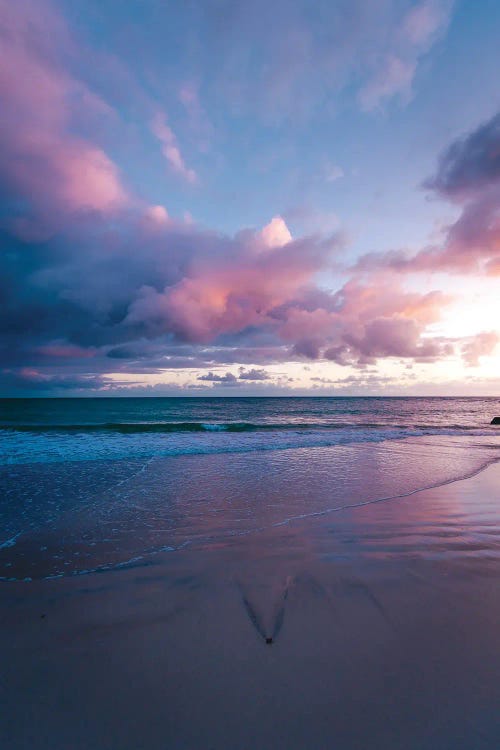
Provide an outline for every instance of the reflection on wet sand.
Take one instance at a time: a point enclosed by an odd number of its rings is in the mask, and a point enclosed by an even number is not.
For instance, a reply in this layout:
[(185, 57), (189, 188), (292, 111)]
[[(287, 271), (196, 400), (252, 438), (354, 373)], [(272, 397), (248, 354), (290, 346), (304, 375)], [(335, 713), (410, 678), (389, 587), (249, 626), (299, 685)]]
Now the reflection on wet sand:
[(249, 534), (218, 537), (201, 533), (196, 542), (174, 553), (161, 553), (122, 570), (0, 586), (0, 637), (3, 674), (0, 744), (10, 750), (62, 750), (69, 747), (124, 750), (216, 747), (223, 750), (252, 747), (294, 750), (305, 748), (444, 750), (490, 749), (500, 744), (500, 637), (498, 627), (500, 616), (500, 509), (499, 505), (500, 465), (492, 466), (474, 477), (403, 498), (279, 525), (266, 524)]
[[(404, 516), (412, 517), (414, 493), (425, 487), (439, 486), (471, 476), (496, 459), (499, 443), (492, 447), (489, 440), (471, 450), (462, 440), (428, 438), (419, 440), (295, 450), (212, 456), (183, 456), (139, 462), (90, 462), (82, 464), (39, 465), (24, 468), (4, 466), (0, 474), (0, 492), (5, 488), (5, 529), (0, 548), (0, 580), (73, 575), (151, 562), (158, 553), (202, 546), (218, 547), (234, 537), (257, 534), (319, 516), (334, 533), (366, 505), (397, 503)], [(428, 521), (421, 518), (414, 533), (427, 533)], [(448, 517), (440, 528), (442, 533), (455, 533)], [(376, 533), (394, 535), (394, 517), (390, 516), (392, 524)], [(385, 519), (383, 508), (379, 509), (375, 517)], [(359, 534), (371, 534), (371, 527), (359, 530)]]

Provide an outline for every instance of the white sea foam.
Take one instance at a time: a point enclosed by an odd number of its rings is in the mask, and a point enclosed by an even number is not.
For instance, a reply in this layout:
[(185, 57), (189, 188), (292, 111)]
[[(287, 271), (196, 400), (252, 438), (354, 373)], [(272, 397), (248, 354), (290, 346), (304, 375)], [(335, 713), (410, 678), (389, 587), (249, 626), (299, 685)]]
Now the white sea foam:
[(475, 473), (499, 457), (500, 430), (488, 424), (498, 404), (486, 399), (425, 399), (413, 400), (383, 399), (160, 399), (82, 400), (10, 404), (0, 419), (0, 509), (3, 533), (0, 544), (0, 580), (80, 575), (121, 566), (150, 564), (151, 557), (162, 551), (175, 551), (193, 544), (216, 544), (274, 526), (284, 526), (308, 518), (348, 511), (389, 498), (410, 498), (426, 485), (441, 485)]
[(8, 539), (6, 540), (2, 543), (0, 543), (0, 549), (6, 549), (15, 546), (17, 539), (21, 536), (22, 532), (18, 532)]
[[(82, 434), (70, 432), (18, 432), (12, 429), (0, 431), (0, 464), (53, 463), (71, 461), (138, 459), (184, 455), (282, 450), (306, 447), (324, 447), (357, 443), (369, 443), (425, 436), (464, 437), (464, 430), (460, 428), (432, 427), (421, 428), (407, 427), (351, 427), (300, 429), (296, 427), (239, 432), (229, 432), (224, 426), (213, 425), (204, 432), (143, 433), (124, 434), (113, 432), (93, 432)], [(467, 429), (467, 437), (485, 437), (498, 435), (498, 429), (492, 428)]]

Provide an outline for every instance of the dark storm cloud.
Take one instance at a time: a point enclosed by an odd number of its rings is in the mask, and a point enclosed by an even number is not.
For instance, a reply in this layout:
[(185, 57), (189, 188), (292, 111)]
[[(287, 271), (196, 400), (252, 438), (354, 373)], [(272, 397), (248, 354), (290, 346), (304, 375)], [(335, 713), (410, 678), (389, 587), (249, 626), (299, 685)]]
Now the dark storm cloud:
[(457, 220), (446, 228), (442, 243), (425, 248), (413, 256), (399, 251), (367, 255), (356, 264), (357, 272), (370, 271), (384, 267), (403, 273), (417, 271), (478, 272), (488, 275), (500, 275), (500, 112), (479, 127), (452, 142), (439, 159), (436, 173), (423, 184), (425, 188), (460, 207), (460, 214)]
[(461, 200), (475, 196), (478, 192), (498, 184), (500, 180), (500, 112), (470, 133), (452, 143), (440, 158), (436, 174), (424, 183), (425, 187), (433, 190), (447, 197)]

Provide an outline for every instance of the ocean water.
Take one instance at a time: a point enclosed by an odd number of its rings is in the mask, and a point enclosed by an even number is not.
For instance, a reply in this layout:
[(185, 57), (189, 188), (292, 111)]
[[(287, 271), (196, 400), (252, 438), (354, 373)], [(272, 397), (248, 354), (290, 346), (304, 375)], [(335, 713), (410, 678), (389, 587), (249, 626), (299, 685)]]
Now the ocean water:
[(105, 459), (141, 459), (145, 457), (284, 449), (381, 441), (431, 435), (481, 437), (498, 435), (498, 428), (490, 425), (492, 416), (500, 411), (500, 399), (382, 398), (91, 398), (85, 399), (0, 399), (0, 465)]
[(419, 489), (440, 486), (474, 474), (500, 458), (500, 428), (489, 425), (493, 416), (500, 413), (499, 399), (385, 398), (146, 398), (119, 399), (92, 398), (88, 399), (13, 399), (0, 401), (0, 581), (82, 574), (126, 565), (147, 564), (159, 553), (180, 550), (192, 545), (219, 545), (235, 538), (310, 517), (324, 517), (327, 524), (340, 513), (368, 504), (391, 500), (408, 502)]

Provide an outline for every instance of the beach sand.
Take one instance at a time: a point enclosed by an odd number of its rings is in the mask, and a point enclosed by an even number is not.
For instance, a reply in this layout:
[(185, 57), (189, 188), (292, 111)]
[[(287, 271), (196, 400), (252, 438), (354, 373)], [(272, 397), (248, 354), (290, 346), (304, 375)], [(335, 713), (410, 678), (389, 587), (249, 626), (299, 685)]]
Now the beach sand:
[(0, 747), (10, 750), (210, 750), (332, 748), (343, 750), (471, 750), (500, 747), (500, 464), (491, 465), (476, 476), (402, 498), (290, 522), (245, 535), (162, 553), (124, 569), (81, 576), (0, 584), (0, 632), (1, 690)]

